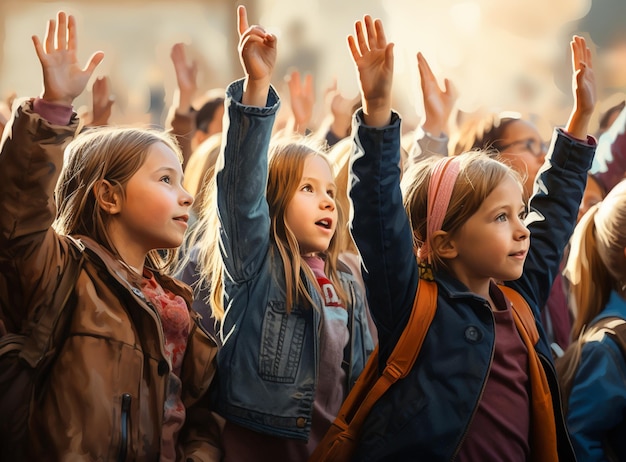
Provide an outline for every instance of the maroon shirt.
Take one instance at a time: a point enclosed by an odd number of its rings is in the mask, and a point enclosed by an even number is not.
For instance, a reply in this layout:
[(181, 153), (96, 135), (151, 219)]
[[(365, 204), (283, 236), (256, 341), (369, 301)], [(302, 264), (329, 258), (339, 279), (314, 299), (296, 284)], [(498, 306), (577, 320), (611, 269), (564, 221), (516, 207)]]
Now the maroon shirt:
[(510, 306), (499, 289), (493, 284), (490, 293), (498, 309), (493, 312), (495, 320), (495, 348), (493, 360), (482, 397), (456, 459), (461, 462), (490, 461), (503, 461), (512, 462), (529, 460), (529, 433), (530, 411), (528, 366), (528, 351), (516, 328)]

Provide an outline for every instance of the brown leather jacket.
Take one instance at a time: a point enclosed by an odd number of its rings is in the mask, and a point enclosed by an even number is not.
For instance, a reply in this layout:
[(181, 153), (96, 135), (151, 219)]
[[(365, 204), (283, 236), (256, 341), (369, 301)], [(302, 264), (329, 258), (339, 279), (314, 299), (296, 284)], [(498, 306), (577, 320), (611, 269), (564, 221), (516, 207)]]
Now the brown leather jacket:
[[(169, 368), (165, 358), (163, 332), (159, 317), (132, 283), (126, 268), (107, 251), (89, 238), (77, 236), (85, 245), (88, 257), (77, 279), (74, 291), (75, 307), (71, 318), (68, 335), (53, 366), (40, 402), (31, 415), (32, 460), (157, 461), (159, 457), (164, 402)], [(77, 260), (67, 247), (73, 244), (69, 238), (57, 234), (51, 226), (56, 211), (53, 199), (53, 190), (62, 165), (64, 148), (74, 135), (78, 125), (75, 116), (67, 127), (53, 126), (32, 111), (32, 101), (25, 101), (17, 110), (12, 125), (8, 127), (0, 156), (0, 286), (1, 306), (14, 308), (11, 313), (2, 313), (9, 330), (20, 324), (25, 312), (49, 301), (58, 287), (59, 275)], [(178, 439), (178, 460), (202, 461), (219, 459), (219, 442), (217, 429), (208, 405), (207, 391), (215, 372), (216, 343), (200, 327), (197, 313), (190, 311), (193, 325), (190, 333), (181, 375), (183, 386), (182, 396), (187, 412), (185, 425)], [(189, 287), (166, 276), (155, 274), (162, 286), (183, 297), (190, 307), (192, 293)]]

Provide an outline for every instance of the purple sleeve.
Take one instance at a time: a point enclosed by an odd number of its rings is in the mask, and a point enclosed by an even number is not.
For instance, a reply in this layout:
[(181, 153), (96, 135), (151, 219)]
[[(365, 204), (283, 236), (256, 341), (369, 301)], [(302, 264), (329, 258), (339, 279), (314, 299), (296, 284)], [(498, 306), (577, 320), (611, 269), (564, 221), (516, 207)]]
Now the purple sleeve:
[(73, 112), (72, 106), (66, 106), (48, 102), (40, 98), (35, 98), (33, 102), (33, 111), (52, 124), (56, 125), (65, 126), (69, 125)]

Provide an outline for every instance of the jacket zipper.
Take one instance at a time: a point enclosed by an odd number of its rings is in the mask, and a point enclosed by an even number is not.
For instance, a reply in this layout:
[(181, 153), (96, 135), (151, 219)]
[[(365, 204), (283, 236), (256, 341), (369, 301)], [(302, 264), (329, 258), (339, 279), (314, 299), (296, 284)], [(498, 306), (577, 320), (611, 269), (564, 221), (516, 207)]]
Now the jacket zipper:
[(120, 450), (117, 458), (118, 462), (124, 462), (126, 459), (128, 448), (129, 431), (130, 415), (131, 399), (131, 395), (127, 393), (122, 394), (121, 413), (121, 417), (120, 434), (121, 432)]

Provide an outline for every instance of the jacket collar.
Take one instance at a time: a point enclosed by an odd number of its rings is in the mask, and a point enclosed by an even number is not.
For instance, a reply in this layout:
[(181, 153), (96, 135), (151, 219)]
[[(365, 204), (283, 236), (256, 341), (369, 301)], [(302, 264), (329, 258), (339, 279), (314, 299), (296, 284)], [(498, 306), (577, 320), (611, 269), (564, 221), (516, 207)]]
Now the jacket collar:
[[(79, 245), (81, 244), (89, 251), (91, 256), (95, 255), (107, 269), (109, 273), (121, 281), (132, 287), (136, 286), (137, 275), (129, 270), (127, 266), (122, 263), (105, 248), (101, 245), (91, 238), (83, 235), (76, 235), (73, 240), (78, 240)], [(181, 281), (160, 273), (154, 269), (150, 269), (161, 286), (182, 297), (190, 307), (193, 299), (193, 292), (191, 287)]]

